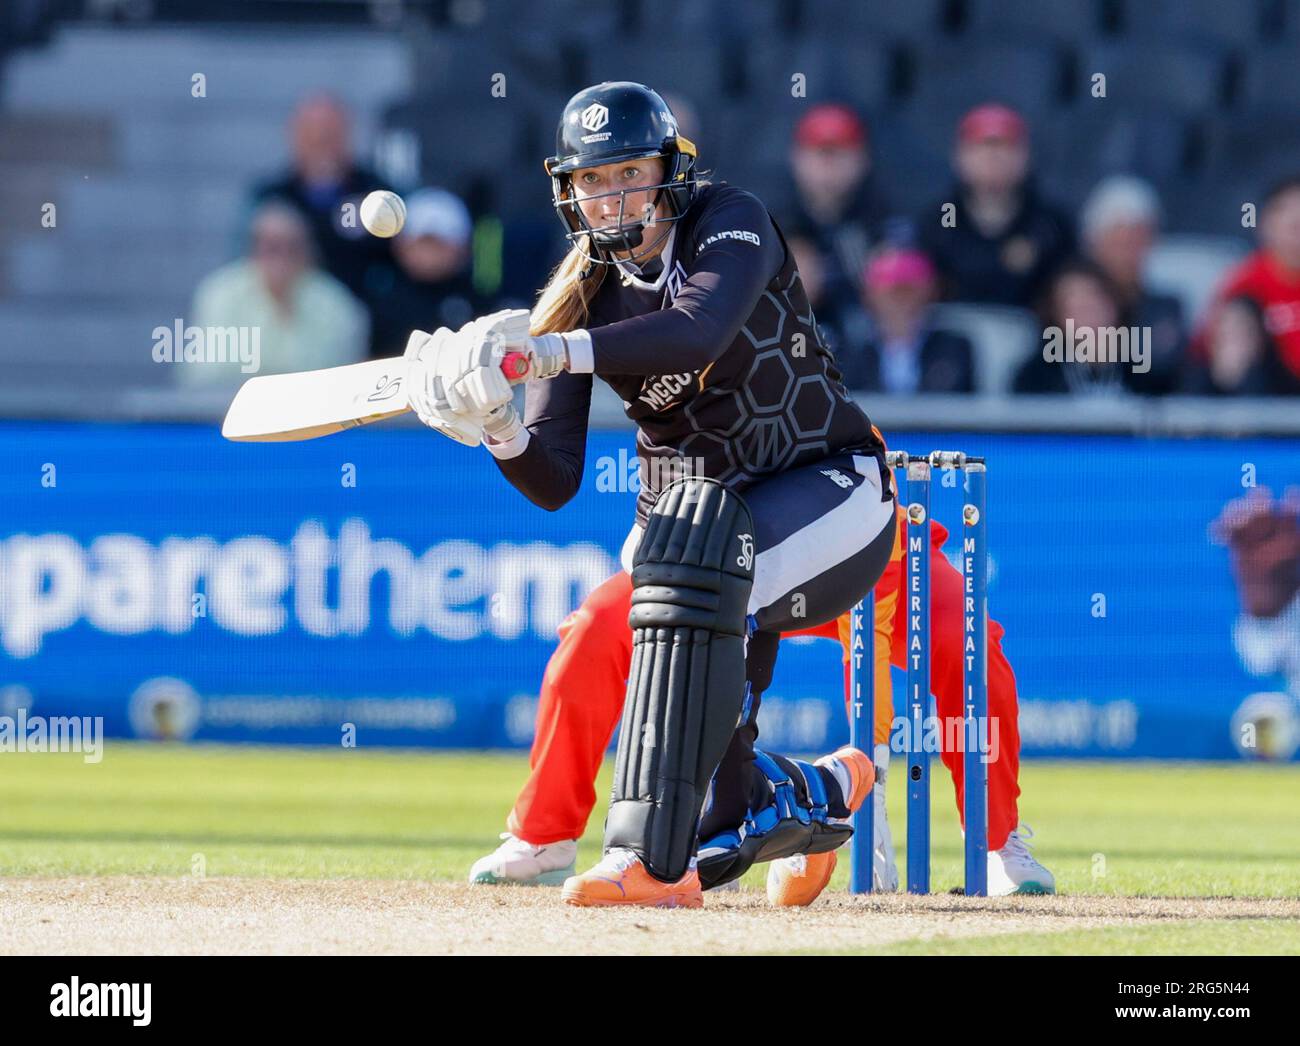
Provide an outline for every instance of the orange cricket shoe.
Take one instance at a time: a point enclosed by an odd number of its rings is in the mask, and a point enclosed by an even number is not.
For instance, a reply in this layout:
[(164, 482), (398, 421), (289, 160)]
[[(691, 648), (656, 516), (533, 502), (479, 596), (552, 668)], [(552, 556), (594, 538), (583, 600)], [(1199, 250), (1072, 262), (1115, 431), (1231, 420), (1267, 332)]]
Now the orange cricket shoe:
[(562, 898), (565, 903), (576, 906), (630, 906), (699, 908), (703, 906), (701, 885), (694, 863), (683, 877), (675, 883), (665, 883), (651, 876), (640, 859), (630, 850), (618, 848), (609, 852), (588, 872), (568, 878), (563, 885)]
[[(767, 894), (771, 904), (784, 907), (810, 905), (828, 884), (837, 865), (837, 851), (809, 855), (797, 854), (771, 862), (767, 882)], [(850, 746), (845, 746), (834, 753), (816, 760), (814, 765), (825, 766), (837, 761), (848, 769), (850, 788), (846, 804), (851, 812), (855, 812), (870, 796), (875, 780), (874, 764), (868, 754)]]

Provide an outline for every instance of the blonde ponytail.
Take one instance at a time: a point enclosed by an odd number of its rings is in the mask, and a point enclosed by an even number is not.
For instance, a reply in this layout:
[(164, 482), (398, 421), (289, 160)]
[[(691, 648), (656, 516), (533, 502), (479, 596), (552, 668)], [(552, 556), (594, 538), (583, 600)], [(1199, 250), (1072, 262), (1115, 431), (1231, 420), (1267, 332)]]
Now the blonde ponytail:
[[(540, 294), (532, 312), (530, 334), (534, 336), (549, 333), (559, 333), (582, 328), (587, 322), (590, 303), (602, 283), (607, 265), (596, 265), (592, 274), (585, 280), (579, 280), (580, 275), (589, 262), (575, 245), (556, 267)], [(591, 251), (588, 239), (587, 251)]]

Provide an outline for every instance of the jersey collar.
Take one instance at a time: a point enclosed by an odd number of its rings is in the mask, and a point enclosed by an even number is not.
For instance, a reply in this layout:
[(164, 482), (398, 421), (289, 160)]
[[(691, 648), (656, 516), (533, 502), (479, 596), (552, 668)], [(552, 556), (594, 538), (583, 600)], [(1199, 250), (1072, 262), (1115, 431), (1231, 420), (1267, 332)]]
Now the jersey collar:
[(673, 267), (673, 255), (677, 226), (675, 222), (668, 235), (663, 249), (657, 257), (663, 264), (653, 283), (641, 277), (639, 267), (634, 264), (619, 260), (615, 261), (624, 283), (648, 291), (657, 291), (662, 289), (669, 273)]

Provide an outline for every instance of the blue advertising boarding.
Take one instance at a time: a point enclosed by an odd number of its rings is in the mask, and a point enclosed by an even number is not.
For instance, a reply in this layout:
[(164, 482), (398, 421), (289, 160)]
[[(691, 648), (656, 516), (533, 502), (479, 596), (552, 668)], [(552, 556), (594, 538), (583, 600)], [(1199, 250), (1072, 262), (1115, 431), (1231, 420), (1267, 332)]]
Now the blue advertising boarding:
[[(103, 716), (109, 736), (166, 736), (229, 741), (338, 743), (342, 723), (354, 724), (359, 743), (468, 748), (528, 746), (541, 677), (560, 621), (591, 587), (610, 574), (632, 518), (636, 465), (629, 432), (592, 432), (580, 493), (558, 513), (537, 509), (507, 484), (488, 455), (412, 429), (374, 429), (298, 444), (230, 444), (208, 425), (0, 424), (0, 704), (35, 714)], [(989, 458), (990, 606), (1018, 680), (1024, 754), (1093, 757), (1238, 758), (1230, 722), (1252, 693), (1285, 691), (1297, 681), (1241, 657), (1234, 639), (1241, 611), (1226, 549), (1210, 540), (1209, 525), (1251, 483), (1277, 490), (1300, 481), (1295, 441), (1174, 440), (1068, 435), (914, 434), (891, 434), (894, 449), (959, 448)], [(814, 639), (786, 641), (760, 721), (770, 747), (822, 752), (847, 738), (837, 643)], [(955, 528), (960, 497), (936, 481), (932, 499), (936, 518)]]

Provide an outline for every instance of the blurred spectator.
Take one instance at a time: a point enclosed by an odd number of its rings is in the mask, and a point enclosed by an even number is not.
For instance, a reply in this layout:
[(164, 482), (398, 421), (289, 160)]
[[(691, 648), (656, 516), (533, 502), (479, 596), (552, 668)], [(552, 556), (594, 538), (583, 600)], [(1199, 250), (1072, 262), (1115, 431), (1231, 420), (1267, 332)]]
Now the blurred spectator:
[(871, 183), (872, 162), (866, 126), (851, 107), (830, 103), (813, 106), (796, 124), (790, 156), (793, 196), (779, 214), (780, 225), (787, 237), (798, 237), (814, 244), (821, 257), (823, 276), (823, 299), (831, 310), (851, 309), (858, 301), (857, 283), (870, 251), (880, 237), (884, 214)]
[[(257, 332), (260, 357), (259, 373), (293, 372), (353, 363), (364, 359), (367, 340), (367, 318), (363, 306), (337, 281), (314, 266), (310, 231), (300, 212), (286, 203), (271, 201), (262, 205), (253, 218), (249, 258), (229, 263), (203, 279), (196, 290), (190, 321), (199, 328), (245, 328)], [(248, 377), (236, 363), (191, 364), (179, 368), (181, 382), (189, 385), (236, 384)]]
[(919, 245), (934, 259), (944, 282), (944, 296), (953, 300), (1031, 307), (1073, 248), (1072, 222), (1064, 213), (1040, 198), (1030, 179), (1030, 153), (1027, 128), (1019, 113), (1003, 105), (985, 104), (970, 110), (959, 123), (954, 158), (957, 181), (946, 198), (933, 204), (918, 222)]
[(929, 259), (917, 249), (887, 248), (872, 259), (863, 275), (863, 297), (872, 321), (868, 340), (844, 346), (836, 357), (844, 376), (844, 384), (850, 389), (901, 394), (928, 393), (969, 393), (975, 391), (973, 348), (963, 335), (933, 328), (929, 315), (937, 294), (936, 273)]
[(443, 325), (454, 330), (489, 310), (474, 291), (470, 261), (471, 217), (462, 200), (448, 191), (430, 188), (418, 191), (407, 198), (407, 220), (393, 247), (397, 266), (371, 294), (373, 330), (370, 352), (375, 357), (401, 355), (412, 330), (432, 331)]
[(830, 300), (826, 295), (824, 257), (814, 242), (802, 236), (787, 236), (787, 244), (794, 257), (806, 295), (812, 308), (816, 324), (825, 342), (837, 359), (845, 345), (860, 344), (868, 335), (869, 321), (864, 311), (856, 301)]
[[(1208, 315), (1205, 329), (1198, 338), (1197, 351), (1200, 362), (1207, 363), (1206, 332), (1215, 329), (1218, 312), (1228, 300), (1241, 296), (1250, 297), (1262, 307), (1265, 326), (1275, 346), (1278, 359), (1291, 380), (1300, 380), (1300, 176), (1287, 179), (1276, 186), (1266, 195), (1259, 216), (1260, 248), (1250, 255), (1228, 275)], [(1283, 386), (1277, 392), (1287, 392), (1289, 387)]]
[(1105, 273), (1120, 296), (1122, 326), (1150, 328), (1151, 334), (1152, 369), (1146, 377), (1147, 392), (1172, 392), (1180, 380), (1186, 337), (1180, 300), (1175, 296), (1156, 293), (1145, 284), (1145, 264), (1159, 229), (1160, 205), (1154, 190), (1145, 182), (1129, 176), (1113, 176), (1101, 182), (1091, 193), (1080, 215), (1081, 234), (1087, 255)]
[[(321, 266), (363, 301), (368, 299), (369, 281), (393, 268), (389, 241), (368, 235), (357, 218), (361, 201), (370, 191), (386, 187), (373, 172), (355, 163), (352, 151), (349, 114), (342, 104), (329, 97), (319, 96), (307, 99), (297, 108), (291, 122), (292, 169), (253, 190), (255, 203), (272, 198), (290, 201), (307, 218)], [(344, 204), (351, 203), (350, 220), (345, 224)]]
[[(1104, 344), (1110, 340), (1103, 332), (1120, 330), (1123, 307), (1119, 293), (1104, 272), (1093, 263), (1085, 260), (1074, 260), (1064, 265), (1053, 280), (1041, 309), (1044, 326), (1044, 347), (1050, 330), (1092, 337), (1093, 344)], [(1137, 372), (1132, 363), (1119, 361), (1063, 361), (1048, 359), (1045, 348), (1033, 353), (1017, 372), (1013, 385), (1014, 392), (1037, 394), (1092, 393), (1113, 394), (1150, 391), (1145, 383), (1147, 374)]]
[(1193, 364), (1187, 374), (1185, 389), (1189, 393), (1203, 395), (1271, 395), (1300, 393), (1300, 382), (1291, 375), (1278, 356), (1276, 347), (1266, 328), (1263, 310), (1254, 299), (1243, 295), (1229, 299), (1216, 309), (1205, 335), (1206, 361)]

